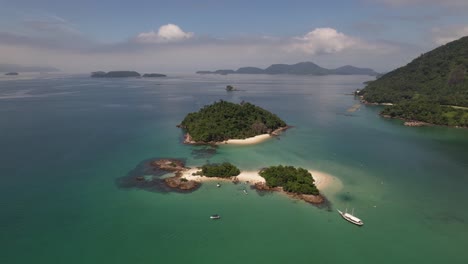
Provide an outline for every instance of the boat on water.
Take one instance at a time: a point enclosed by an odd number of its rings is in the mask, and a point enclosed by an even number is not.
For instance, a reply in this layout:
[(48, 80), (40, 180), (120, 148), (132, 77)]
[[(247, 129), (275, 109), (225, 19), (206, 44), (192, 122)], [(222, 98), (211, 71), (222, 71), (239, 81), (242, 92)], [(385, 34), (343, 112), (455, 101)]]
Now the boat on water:
[(245, 189), (243, 190), (244, 194), (248, 194), (246, 190)]
[(217, 184), (216, 186), (218, 187), (218, 188), (222, 186), (218, 183)]
[(347, 208), (345, 212), (338, 210), (337, 210), (342, 217), (346, 220), (356, 225), (361, 226), (364, 224), (363, 221), (355, 216), (354, 215), (354, 208), (353, 211), (351, 214), (347, 212)]
[(221, 218), (220, 215), (216, 214), (212, 215), (211, 214), (210, 219), (216, 220)]

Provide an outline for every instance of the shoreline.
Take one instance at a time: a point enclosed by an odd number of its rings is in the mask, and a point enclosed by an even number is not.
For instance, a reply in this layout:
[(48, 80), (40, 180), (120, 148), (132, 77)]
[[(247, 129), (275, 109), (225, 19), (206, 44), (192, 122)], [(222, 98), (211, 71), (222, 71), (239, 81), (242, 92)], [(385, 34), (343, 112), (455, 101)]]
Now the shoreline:
[(285, 127), (281, 127), (275, 130), (270, 133), (257, 135), (255, 136), (243, 139), (229, 139), (224, 141), (216, 142), (201, 142), (193, 141), (192, 138), (188, 132), (184, 136), (184, 144), (201, 145), (209, 144), (216, 145), (253, 145), (261, 143), (267, 140), (280, 135), (283, 131), (285, 131), (290, 128), (291, 128), (291, 126), (287, 126)]
[[(227, 178), (213, 177), (209, 177), (197, 175), (191, 175), (201, 170), (198, 168), (191, 168), (180, 172), (180, 177), (188, 180), (189, 181), (195, 181), (200, 183), (207, 182), (220, 181), (229, 182), (243, 182), (251, 184), (249, 185), (261, 184), (265, 184), (266, 182), (264, 178), (259, 175), (259, 171), (251, 170), (242, 171), (238, 176)], [(334, 187), (341, 188), (342, 184), (340, 180), (334, 176), (327, 173), (315, 170), (308, 170), (312, 175), (315, 184), (320, 191), (322, 191)]]

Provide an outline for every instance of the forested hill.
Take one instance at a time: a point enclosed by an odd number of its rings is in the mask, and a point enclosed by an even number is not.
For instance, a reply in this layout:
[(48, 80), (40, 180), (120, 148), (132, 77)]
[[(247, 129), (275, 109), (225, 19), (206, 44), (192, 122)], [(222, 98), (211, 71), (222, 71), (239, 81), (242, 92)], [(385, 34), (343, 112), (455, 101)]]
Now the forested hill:
[(205, 71), (197, 71), (196, 74), (219, 74), (223, 75), (232, 74), (265, 74), (276, 75), (280, 74), (297, 75), (309, 75), (313, 76), (332, 75), (363, 75), (376, 76), (379, 74), (373, 70), (369, 68), (361, 68), (349, 65), (344, 66), (334, 69), (330, 69), (324, 68), (312, 62), (301, 62), (294, 64), (290, 65), (286, 64), (274, 64), (264, 69), (259, 68), (255, 67), (242, 67), (237, 70), (233, 70), (229, 69), (227, 70)]
[(221, 100), (210, 105), (205, 106), (197, 112), (189, 113), (180, 124), (180, 127), (190, 134), (193, 141), (200, 142), (219, 142), (230, 139), (241, 139), (271, 132), (279, 128), (287, 126), (285, 122), (275, 115), (266, 110), (247, 102), (239, 104), (232, 103)]
[(392, 103), (396, 105), (386, 107), (382, 113), (387, 116), (420, 121), (441, 125), (468, 127), (468, 37), (464, 37), (433, 50), (420, 56), (407, 65), (386, 74), (376, 80), (371, 82), (359, 93), (365, 101), (372, 103)]
[(369, 84), (362, 92), (366, 101), (378, 103), (397, 103), (402, 100), (415, 99), (425, 97), (442, 105), (468, 106), (468, 79), (467, 75), (468, 63), (468, 36), (442, 46), (420, 56), (407, 65), (386, 74)]

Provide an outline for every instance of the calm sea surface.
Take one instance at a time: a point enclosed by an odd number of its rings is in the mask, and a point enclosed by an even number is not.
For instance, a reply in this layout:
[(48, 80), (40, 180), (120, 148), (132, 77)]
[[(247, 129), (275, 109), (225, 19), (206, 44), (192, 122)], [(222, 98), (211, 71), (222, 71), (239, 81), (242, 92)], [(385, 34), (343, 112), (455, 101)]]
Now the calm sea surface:
[[(377, 115), (380, 108), (363, 106), (352, 114), (346, 110), (358, 102), (349, 94), (370, 78), (365, 76), (336, 76), (314, 77), (250, 75), (206, 76), (187, 75), (156, 79), (92, 79), (85, 76), (53, 76), (19, 80), (0, 80), (0, 263), (274, 263), (468, 263), (468, 130), (434, 127), (410, 128), (402, 126), (400, 121), (383, 119)], [(318, 208), (276, 193), (261, 195), (252, 190), (245, 196), (242, 191), (246, 185), (224, 184), (221, 189), (207, 183), (191, 194), (169, 193), (123, 188), (115, 181), (131, 172), (143, 160), (160, 157), (185, 158), (189, 167), (211, 162), (230, 161), (244, 170), (255, 170), (266, 166), (281, 164), (299, 166), (332, 174), (343, 184), (323, 190), (331, 205), (327, 208)], [(182, 133), (176, 126), (185, 115), (219, 99), (238, 103), (245, 100), (272, 111), (294, 127), (280, 137), (254, 146), (222, 146), (212, 152), (181, 144)], [(335, 211), (353, 207), (356, 215), (365, 221), (362, 229), (345, 221)], [(228, 93), (223, 90), (228, 83), (244, 91)], [(208, 216), (215, 213), (222, 215), (221, 221), (211, 221)]]

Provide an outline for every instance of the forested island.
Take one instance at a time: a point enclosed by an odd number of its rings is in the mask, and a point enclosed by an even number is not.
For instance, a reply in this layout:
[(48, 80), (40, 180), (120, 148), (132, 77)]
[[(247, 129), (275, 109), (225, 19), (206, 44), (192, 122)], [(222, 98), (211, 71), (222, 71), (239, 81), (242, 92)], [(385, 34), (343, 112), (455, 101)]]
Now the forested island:
[(165, 77), (167, 77), (167, 75), (158, 73), (146, 73), (148, 74), (143, 74), (142, 77), (147, 78)]
[(264, 134), (270, 134), (279, 129), (286, 128), (287, 124), (276, 115), (262, 108), (247, 102), (237, 104), (221, 100), (210, 105), (205, 106), (197, 112), (189, 113), (180, 124), (179, 127), (185, 130), (186, 134), (186, 143), (211, 143), (222, 142), (231, 139), (243, 139)]
[(385, 107), (381, 114), (387, 117), (396, 118), (433, 124), (462, 127), (468, 127), (468, 37), (464, 37), (423, 54), (407, 65), (386, 74), (376, 80), (369, 83), (359, 94), (365, 102), (377, 104), (392, 104)]
[(376, 76), (380, 74), (369, 68), (361, 68), (349, 65), (344, 66), (334, 69), (330, 69), (324, 68), (312, 62), (301, 62), (299, 63), (290, 65), (286, 64), (274, 64), (264, 69), (256, 67), (242, 67), (236, 70), (227, 69), (223, 70), (207, 71), (197, 71), (196, 74), (218, 74), (222, 75), (233, 74), (266, 74), (275, 75), (280, 74), (303, 75), (365, 75)]
[(311, 173), (305, 169), (301, 168), (296, 168), (292, 166), (284, 166), (281, 165), (277, 166), (272, 166), (261, 170), (259, 174), (266, 180), (266, 185), (271, 188), (282, 187), (284, 191), (299, 194), (303, 194), (318, 195), (319, 191), (315, 185)]
[(96, 78), (115, 78), (134, 77), (139, 77), (141, 76), (140, 73), (139, 73), (135, 71), (110, 71), (106, 73), (107, 72), (100, 71), (96, 71), (98, 72), (92, 72), (91, 77)]

